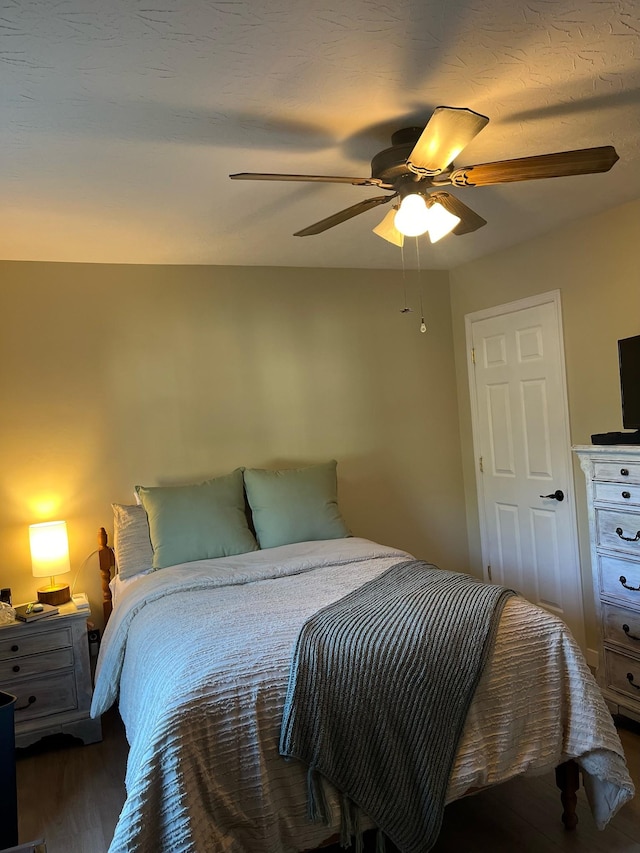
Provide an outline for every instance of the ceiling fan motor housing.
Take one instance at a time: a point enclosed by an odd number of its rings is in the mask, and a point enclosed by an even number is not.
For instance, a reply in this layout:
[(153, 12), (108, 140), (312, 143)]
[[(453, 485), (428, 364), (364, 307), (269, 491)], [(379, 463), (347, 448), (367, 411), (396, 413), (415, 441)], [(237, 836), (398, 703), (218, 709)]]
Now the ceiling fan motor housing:
[(391, 138), (392, 146), (376, 154), (371, 161), (371, 177), (380, 181), (380, 187), (388, 189), (394, 189), (402, 195), (418, 191), (414, 184), (418, 183), (423, 184), (424, 189), (434, 186), (437, 180), (442, 183), (448, 183), (446, 176), (450, 172), (452, 164), (445, 170), (437, 176), (430, 177), (423, 175), (417, 174), (409, 168), (407, 162), (418, 140), (423, 132), (423, 128), (411, 127), (394, 132)]
[(395, 189), (397, 183), (400, 179), (409, 178), (413, 180), (418, 180), (418, 176), (411, 173), (407, 166), (407, 160), (421, 133), (421, 128), (408, 128), (395, 132), (392, 136), (392, 146), (377, 153), (371, 160), (371, 177), (380, 180), (385, 188)]

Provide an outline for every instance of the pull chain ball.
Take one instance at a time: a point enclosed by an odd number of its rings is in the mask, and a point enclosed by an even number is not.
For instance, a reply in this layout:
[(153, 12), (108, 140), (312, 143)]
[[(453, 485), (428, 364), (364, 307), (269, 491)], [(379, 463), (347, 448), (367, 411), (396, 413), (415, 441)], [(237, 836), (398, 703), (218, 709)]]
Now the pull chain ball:
[(423, 316), (421, 320), (420, 331), (422, 333), (426, 333), (427, 329), (427, 327), (424, 320), (424, 318)]

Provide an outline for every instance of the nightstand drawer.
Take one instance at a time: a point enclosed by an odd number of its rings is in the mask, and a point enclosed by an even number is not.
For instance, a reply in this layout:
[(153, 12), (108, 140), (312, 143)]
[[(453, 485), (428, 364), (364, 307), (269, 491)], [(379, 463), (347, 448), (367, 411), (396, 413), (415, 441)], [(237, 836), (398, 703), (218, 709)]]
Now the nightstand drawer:
[(594, 485), (594, 494), (595, 500), (619, 504), (621, 509), (626, 505), (640, 505), (640, 485), (617, 483), (596, 482)]
[(640, 484), (640, 462), (614, 462), (594, 461), (594, 480), (599, 480), (614, 481), (620, 483), (627, 483), (625, 482)]
[(640, 513), (597, 509), (596, 514), (597, 544), (601, 546), (640, 555)]
[(640, 660), (605, 648), (605, 661), (607, 680), (607, 684), (612, 690), (628, 695), (640, 703)]
[(611, 641), (627, 647), (630, 651), (640, 655), (640, 611), (635, 611), (604, 604), (603, 609), (603, 623), (605, 640)]
[(37, 654), (48, 651), (73, 646), (71, 629), (67, 627), (57, 627), (50, 630), (38, 630), (26, 624), (13, 631), (11, 638), (0, 637), (0, 660), (11, 660), (16, 657), (26, 655)]
[(3, 689), (18, 697), (14, 707), (14, 717), (16, 725), (23, 721), (72, 710), (77, 709), (77, 697), (74, 672), (70, 671), (61, 673), (40, 676), (36, 678), (13, 681), (3, 684)]
[(614, 556), (607, 554), (598, 554), (598, 561), (600, 572), (600, 588), (603, 596), (613, 597), (640, 608), (640, 563), (628, 558)]
[(23, 656), (17, 656), (11, 660), (0, 660), (0, 685), (10, 679), (42, 674), (43, 673), (73, 667), (74, 663), (73, 648), (63, 648), (37, 655)]

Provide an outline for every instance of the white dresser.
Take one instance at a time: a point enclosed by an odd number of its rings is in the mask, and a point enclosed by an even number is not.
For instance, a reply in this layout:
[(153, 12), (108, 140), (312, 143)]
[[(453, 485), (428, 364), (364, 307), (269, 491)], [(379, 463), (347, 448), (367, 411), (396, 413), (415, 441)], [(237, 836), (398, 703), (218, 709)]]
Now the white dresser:
[(640, 446), (636, 445), (574, 446), (586, 478), (594, 594), (600, 629), (599, 664), (597, 679), (611, 711), (640, 721)]

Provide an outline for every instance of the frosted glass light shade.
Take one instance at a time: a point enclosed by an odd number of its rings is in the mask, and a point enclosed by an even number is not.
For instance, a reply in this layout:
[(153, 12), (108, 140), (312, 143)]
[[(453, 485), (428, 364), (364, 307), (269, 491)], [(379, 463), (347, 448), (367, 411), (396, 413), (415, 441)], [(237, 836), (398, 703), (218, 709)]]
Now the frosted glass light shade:
[(34, 577), (52, 577), (69, 572), (71, 568), (70, 563), (66, 521), (54, 521), (30, 525), (29, 530), (30, 545), (32, 564), (32, 573)]
[(459, 217), (446, 210), (438, 201), (432, 203), (428, 210), (429, 216), (428, 230), (431, 243), (435, 243), (443, 237), (450, 233), (461, 221)]
[(379, 225), (372, 229), (375, 234), (401, 248), (404, 243), (404, 236), (395, 226), (395, 221), (396, 210), (392, 208), (386, 215)]
[(426, 205), (424, 198), (420, 195), (412, 193), (405, 196), (401, 203), (400, 207), (395, 215), (394, 224), (396, 229), (402, 234), (406, 236), (418, 236), (425, 233), (429, 227), (430, 221), (430, 212)]

